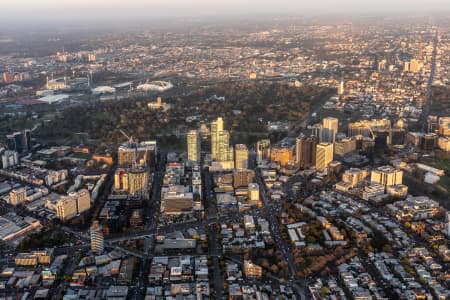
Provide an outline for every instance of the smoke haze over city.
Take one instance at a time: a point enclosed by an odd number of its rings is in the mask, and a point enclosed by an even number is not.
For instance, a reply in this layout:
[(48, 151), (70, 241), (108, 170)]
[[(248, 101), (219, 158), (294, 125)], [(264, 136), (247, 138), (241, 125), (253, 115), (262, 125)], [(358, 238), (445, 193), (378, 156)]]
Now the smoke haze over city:
[(170, 0), (166, 1), (158, 0), (145, 1), (141, 0), (122, 1), (116, 0), (98, 0), (94, 1), (82, 0), (70, 0), (66, 1), (46, 0), (37, 1), (27, 0), (8, 1), (1, 5), (0, 17), (5, 24), (11, 21), (27, 21), (32, 23), (77, 22), (107, 20), (125, 21), (136, 20), (148, 21), (156, 18), (175, 17), (255, 16), (266, 15), (288, 15), (292, 16), (303, 15), (332, 15), (343, 14), (352, 16), (360, 15), (427, 13), (441, 13), (449, 10), (448, 0), (431, 0), (427, 1), (415, 0), (372, 1), (346, 0), (339, 1), (335, 0), (301, 1), (285, 0), (276, 1), (268, 0), (253, 0), (241, 1), (235, 0), (221, 1), (193, 0), (189, 1), (177, 0)]

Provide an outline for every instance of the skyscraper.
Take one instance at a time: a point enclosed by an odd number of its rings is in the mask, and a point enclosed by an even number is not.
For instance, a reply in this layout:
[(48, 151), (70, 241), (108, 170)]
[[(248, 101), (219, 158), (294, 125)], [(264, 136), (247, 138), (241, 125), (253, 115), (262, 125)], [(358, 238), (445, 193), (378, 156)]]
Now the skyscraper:
[(434, 115), (430, 115), (429, 117), (428, 115), (427, 121), (428, 129), (428, 133), (430, 133), (437, 132), (439, 127), (438, 122), (438, 116)]
[(384, 71), (386, 70), (387, 62), (387, 61), (388, 60), (384, 59), (380, 61), (379, 60), (377, 67), (377, 69), (379, 72)]
[(275, 162), (279, 162), (281, 166), (285, 166), (292, 160), (293, 156), (293, 149), (290, 147), (274, 147), (271, 151), (271, 161)]
[(94, 221), (90, 229), (91, 249), (94, 254), (98, 255), (103, 253), (104, 249), (104, 238), (102, 230), (102, 226), (100, 225), (98, 221)]
[(235, 168), (238, 169), (247, 169), (248, 167), (248, 149), (246, 145), (242, 144), (238, 144), (236, 145), (235, 146)]
[(318, 123), (309, 127), (311, 130), (311, 135), (316, 137), (320, 140), (322, 137), (322, 131), (323, 127), (322, 124)]
[(128, 193), (133, 196), (139, 196), (145, 199), (148, 197), (149, 173), (147, 168), (140, 168), (126, 169), (120, 168), (116, 170), (114, 177), (114, 187), (115, 191), (124, 191)]
[(450, 212), (447, 211), (446, 216), (445, 231), (446, 234), (449, 239), (450, 237)]
[(338, 95), (343, 95), (345, 91), (344, 85), (344, 81), (340, 81), (340, 83), (338, 87)]
[(1, 156), (2, 168), (6, 168), (4, 169), (17, 165), (19, 162), (19, 157), (18, 152), (9, 150), (7, 150), (2, 154), (0, 156)]
[(333, 148), (334, 148), (332, 143), (321, 143), (317, 145), (316, 152), (316, 160), (315, 165), (316, 169), (320, 171), (324, 171), (327, 167), (329, 163), (333, 160)]
[(201, 149), (200, 148), (200, 139), (199, 132), (196, 130), (190, 130), (187, 136), (187, 144), (188, 160), (190, 161), (199, 162)]
[(424, 49), (424, 45), (421, 41), (419, 44), (417, 57), (420, 59), (424, 58), (423, 57)]
[(404, 72), (410, 72), (410, 62), (406, 61), (405, 63), (404, 61)]
[(305, 169), (310, 167), (314, 165), (315, 163), (316, 151), (316, 147), (319, 139), (315, 136), (305, 137), (300, 135), (296, 140), (296, 163), (301, 169)]
[(230, 135), (228, 131), (221, 131), (219, 134), (219, 141), (218, 139), (219, 147), (218, 160), (221, 161), (228, 161), (233, 160), (234, 155), (232, 146), (231, 148), (229, 144)]
[(334, 147), (335, 154), (342, 157), (352, 152), (356, 151), (356, 138), (352, 137), (353, 138), (345, 138), (337, 142), (335, 142)]
[(262, 140), (259, 140), (257, 143), (257, 161), (259, 162), (270, 159), (271, 145), (270, 140), (266, 139)]
[(10, 72), (7, 72), (3, 73), (3, 82), (6, 83), (10, 83), (14, 82), (14, 73)]
[(348, 125), (348, 136), (350, 137), (354, 136), (361, 135), (365, 137), (372, 137), (371, 130), (371, 126), (370, 121), (362, 121), (358, 122), (350, 123)]
[(7, 145), (9, 150), (16, 151), (19, 153), (23, 153), (31, 150), (31, 131), (29, 130), (25, 130), (23, 131), (14, 133), (6, 136), (7, 140)]
[(450, 117), (440, 117), (438, 120), (438, 129), (439, 135), (448, 136), (450, 136)]
[(337, 118), (328, 117), (323, 119), (322, 130), (322, 135), (321, 142), (332, 143), (336, 142), (335, 141), (336, 135), (338, 131), (338, 124), (339, 122)]
[(374, 119), (370, 120), (362, 120), (357, 122), (349, 123), (348, 126), (348, 135), (349, 137), (354, 136), (361, 135), (365, 137), (373, 138), (374, 136), (373, 131), (386, 130), (390, 130), (391, 128), (391, 121), (388, 119)]
[(411, 59), (410, 62), (409, 67), (409, 71), (413, 73), (415, 73), (419, 72), (420, 68), (420, 65), (417, 59)]
[(229, 131), (223, 130), (223, 120), (220, 116), (216, 121), (212, 122), (211, 127), (211, 153), (213, 161), (226, 162), (234, 162), (234, 157), (233, 148), (229, 146), (229, 142), (230, 136)]
[(219, 133), (223, 131), (223, 121), (221, 117), (220, 116), (217, 120), (212, 122), (211, 125), (211, 152), (212, 160), (219, 160)]

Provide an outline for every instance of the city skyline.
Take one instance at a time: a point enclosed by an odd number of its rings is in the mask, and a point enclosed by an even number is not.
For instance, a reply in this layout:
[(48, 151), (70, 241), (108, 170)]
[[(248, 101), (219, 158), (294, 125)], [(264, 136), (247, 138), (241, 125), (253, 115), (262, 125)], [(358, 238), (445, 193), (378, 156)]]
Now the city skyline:
[(450, 19), (432, 12), (445, 11), (443, 0), (318, 1), (213, 1), (90, 1), (20, 0), (3, 5), (0, 38), (0, 299), (142, 300), (147, 299), (270, 299), (299, 300), (450, 299), (450, 76)]

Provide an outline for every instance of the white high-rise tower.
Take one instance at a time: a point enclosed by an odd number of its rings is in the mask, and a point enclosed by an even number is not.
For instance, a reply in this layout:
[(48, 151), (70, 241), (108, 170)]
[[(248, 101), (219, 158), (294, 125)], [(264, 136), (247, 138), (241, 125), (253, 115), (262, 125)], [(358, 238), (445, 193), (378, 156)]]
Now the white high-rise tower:
[(102, 226), (100, 225), (98, 221), (94, 221), (90, 229), (91, 247), (92, 252), (95, 254), (102, 254), (104, 250), (104, 238), (102, 230)]

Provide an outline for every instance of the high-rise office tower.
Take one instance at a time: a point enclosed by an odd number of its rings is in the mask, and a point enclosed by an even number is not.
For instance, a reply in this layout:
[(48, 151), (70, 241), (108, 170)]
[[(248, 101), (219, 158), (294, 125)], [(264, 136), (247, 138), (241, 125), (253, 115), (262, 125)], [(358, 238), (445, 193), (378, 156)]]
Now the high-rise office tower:
[(264, 160), (268, 160), (270, 159), (271, 145), (270, 140), (266, 139), (262, 140), (258, 140), (256, 148), (257, 152), (257, 161), (260, 162)]
[(312, 129), (311, 130), (311, 135), (316, 137), (320, 140), (322, 137), (322, 132), (323, 128), (322, 124), (318, 123), (316, 124), (315, 124), (308, 128)]
[(201, 154), (200, 144), (201, 144), (199, 132), (196, 130), (190, 130), (187, 136), (187, 140), (188, 160), (190, 161), (199, 162), (200, 160), (200, 152)]
[(437, 132), (439, 128), (438, 117), (439, 116), (434, 115), (430, 115), (429, 117), (428, 115), (427, 121), (428, 129), (428, 133), (433, 133)]
[(321, 142), (331, 143), (335, 143), (336, 135), (338, 131), (338, 124), (339, 122), (337, 118), (328, 117), (323, 119), (322, 129), (322, 133)]
[(438, 120), (438, 131), (439, 135), (448, 136), (450, 136), (450, 117), (440, 117)]
[(14, 82), (14, 73), (10, 72), (7, 72), (3, 73), (3, 82), (6, 83), (10, 83)]
[(410, 72), (410, 62), (404, 62), (404, 72)]
[(293, 157), (293, 149), (290, 147), (275, 147), (271, 149), (271, 161), (275, 162), (279, 162), (282, 167), (286, 166), (292, 159)]
[(114, 190), (117, 191), (127, 191), (129, 190), (128, 179), (128, 174), (126, 169), (125, 169), (120, 168), (116, 169), (114, 176)]
[(23, 131), (14, 133), (6, 136), (7, 140), (7, 145), (9, 150), (16, 151), (19, 153), (23, 153), (31, 150), (31, 131), (29, 130), (25, 130)]
[(370, 121), (361, 121), (359, 122), (349, 123), (348, 126), (348, 135), (349, 137), (361, 135), (365, 137), (372, 137), (371, 130), (371, 126)]
[(319, 143), (316, 148), (316, 160), (315, 165), (316, 169), (320, 171), (324, 171), (327, 167), (329, 163), (333, 160), (333, 148), (334, 148), (332, 143)]
[(128, 182), (129, 188), (129, 193), (132, 195), (139, 195), (143, 197), (143, 198), (147, 198), (148, 194), (149, 174), (148, 169), (142, 168), (138, 169), (133, 169), (129, 170), (129, 184)]
[(94, 221), (91, 227), (90, 226), (90, 231), (91, 249), (94, 254), (99, 255), (103, 253), (104, 249), (104, 236), (102, 231), (102, 227), (99, 223), (98, 221)]
[(240, 170), (241, 169), (247, 169), (248, 167), (248, 159), (249, 155), (247, 146), (243, 144), (238, 144), (236, 145), (235, 146), (235, 168)]
[(410, 62), (409, 66), (409, 70), (410, 72), (415, 73), (419, 72), (420, 68), (420, 65), (418, 60), (416, 59), (411, 59)]
[(1, 156), (2, 168), (6, 169), (7, 168), (17, 165), (19, 162), (19, 157), (18, 152), (9, 150), (5, 150), (3, 154), (0, 155)]
[(220, 116), (217, 120), (212, 122), (211, 125), (211, 152), (212, 160), (219, 160), (219, 135), (223, 130), (223, 120)]
[(445, 232), (448, 238), (450, 238), (450, 212), (447, 211), (446, 216)]
[(387, 62), (387, 60), (385, 59), (382, 60), (378, 62), (377, 70), (380, 72), (386, 70)]
[(343, 95), (345, 91), (344, 85), (344, 81), (340, 81), (340, 83), (338, 87), (338, 95)]
[(419, 44), (417, 57), (420, 59), (424, 58), (423, 57), (424, 49), (424, 45), (422, 42)]
[(373, 131), (386, 130), (390, 130), (391, 128), (391, 121), (388, 119), (374, 119), (370, 120), (364, 120), (356, 122), (350, 123), (348, 125), (348, 136), (350, 137), (352, 136), (363, 135), (361, 136), (373, 138)]
[(221, 131), (219, 134), (219, 141), (218, 139), (219, 147), (219, 154), (218, 152), (219, 161), (228, 161), (233, 160), (234, 155), (233, 151), (233, 147), (230, 147), (229, 143), (230, 135), (228, 131)]
[(316, 136), (312, 136), (308, 137), (301, 136), (296, 139), (296, 161), (298, 165), (301, 169), (305, 169), (310, 167), (314, 165), (315, 163), (316, 151), (316, 147), (318, 142), (318, 138)]
[(334, 146), (334, 150), (336, 155), (342, 157), (346, 155), (355, 151), (356, 151), (356, 138), (352, 137), (353, 138), (345, 138), (339, 141), (335, 142)]
[(234, 158), (234, 154), (233, 147), (230, 147), (229, 142), (230, 136), (229, 131), (223, 129), (223, 120), (220, 116), (216, 121), (212, 122), (211, 127), (211, 155), (213, 161), (226, 162), (231, 162), (233, 165)]
[(116, 170), (114, 177), (114, 187), (115, 191), (124, 191), (128, 193), (133, 196), (139, 196), (142, 198), (146, 199), (148, 196), (149, 176), (149, 172), (147, 168), (140, 168), (124, 169), (120, 168)]

